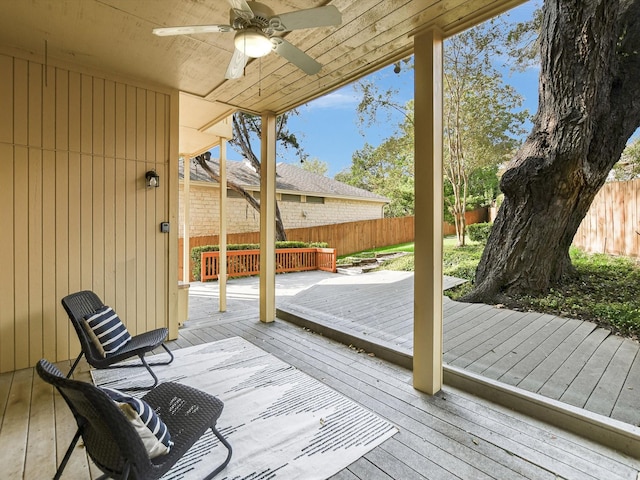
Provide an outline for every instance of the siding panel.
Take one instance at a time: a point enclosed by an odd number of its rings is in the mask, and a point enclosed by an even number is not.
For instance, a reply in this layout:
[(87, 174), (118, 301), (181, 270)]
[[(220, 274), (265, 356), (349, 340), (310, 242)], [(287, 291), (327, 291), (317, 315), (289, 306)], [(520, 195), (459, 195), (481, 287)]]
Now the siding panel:
[(0, 75), (0, 143), (13, 144), (13, 118), (14, 98), (13, 85), (14, 81), (13, 72), (13, 58), (0, 55), (0, 70), (6, 74)]
[[(11, 231), (3, 237), (2, 248), (0, 248), (0, 263), (2, 271), (0, 275), (0, 371), (7, 372), (15, 369), (15, 350), (14, 339), (15, 335), (14, 312), (14, 236)], [(0, 224), (8, 226), (13, 230), (14, 220), (14, 166), (12, 160), (15, 151), (11, 145), (4, 143), (0, 143), (0, 192)]]
[(29, 304), (28, 322), (29, 326), (29, 365), (33, 366), (42, 357), (43, 343), (43, 306), (42, 302), (43, 292), (43, 227), (42, 168), (42, 151), (38, 149), (29, 149), (29, 156), (28, 215), (24, 215), (28, 218), (28, 276), (29, 290), (28, 294)]
[[(62, 296), (83, 289), (92, 289), (119, 312), (134, 334), (167, 324), (168, 261), (178, 253), (168, 251), (169, 235), (159, 234), (159, 223), (169, 217), (168, 185), (170, 113), (168, 109), (169, 94), (75, 72), (56, 66), (44, 65), (0, 54), (0, 69), (9, 73), (0, 79), (0, 222), (8, 227), (0, 256), (0, 373), (31, 366), (41, 357), (60, 362), (75, 357), (79, 351), (77, 338), (60, 303)], [(144, 172), (153, 167), (161, 174), (162, 186), (156, 189), (145, 189)]]
[[(56, 211), (55, 207), (56, 191), (56, 153), (51, 150), (47, 150), (43, 152), (42, 175), (42, 195), (43, 199), (42, 208), (42, 284), (43, 288), (42, 297), (43, 339), (43, 348), (40, 356), (57, 362), (56, 334), (57, 330), (56, 325), (56, 268), (58, 264), (56, 257)], [(48, 141), (54, 141), (52, 136)]]
[(29, 159), (28, 148), (18, 145), (15, 149), (14, 166), (14, 200), (13, 204), (14, 246), (14, 288), (16, 293), (14, 314), (15, 324), (14, 328), (15, 350), (15, 369), (21, 369), (31, 366), (29, 360), (29, 337), (30, 333), (29, 316), (29, 241)]
[(42, 147), (42, 124), (43, 104), (42, 89), (43, 83), (42, 66), (34, 63), (29, 63), (28, 70), (28, 146), (32, 147)]
[[(69, 330), (70, 323), (66, 314), (59, 301), (70, 292), (70, 285), (69, 280), (70, 276), (69, 259), (70, 238), (69, 229), (69, 187), (69, 156), (67, 152), (56, 151), (55, 180), (55, 257), (56, 261), (55, 268), (56, 286), (55, 291), (56, 331), (55, 335), (57, 355), (54, 360), (61, 361), (70, 357), (71, 353), (69, 349), (69, 335), (74, 333)], [(64, 108), (61, 104), (60, 109)]]

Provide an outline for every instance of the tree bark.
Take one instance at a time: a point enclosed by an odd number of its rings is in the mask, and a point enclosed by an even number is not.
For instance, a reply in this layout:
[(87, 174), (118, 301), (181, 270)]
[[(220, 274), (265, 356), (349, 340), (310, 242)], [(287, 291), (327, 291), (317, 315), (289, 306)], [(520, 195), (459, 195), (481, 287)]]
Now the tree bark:
[(573, 270), (569, 255), (569, 247), (595, 196), (606, 180), (608, 173), (619, 158), (628, 140), (640, 123), (640, 0), (609, 0), (576, 2), (572, 0), (546, 0), (543, 7), (543, 23), (541, 33), (541, 70), (539, 82), (539, 106), (530, 135), (512, 160), (499, 185), (505, 196), (477, 270), (474, 289), (463, 300), (489, 303), (498, 300), (501, 293), (543, 292)]

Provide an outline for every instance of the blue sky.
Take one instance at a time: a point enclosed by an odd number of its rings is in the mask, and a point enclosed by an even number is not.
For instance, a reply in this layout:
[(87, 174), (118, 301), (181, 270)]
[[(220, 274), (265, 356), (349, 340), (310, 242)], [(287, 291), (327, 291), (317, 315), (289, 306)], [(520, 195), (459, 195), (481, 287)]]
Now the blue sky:
[[(361, 150), (366, 142), (375, 147), (395, 133), (396, 126), (401, 120), (399, 113), (388, 121), (385, 116), (381, 122), (366, 129), (366, 136), (362, 135), (358, 127), (356, 109), (360, 99), (352, 84), (342, 88), (298, 108), (299, 115), (290, 117), (288, 124), (289, 130), (295, 133), (309, 158), (316, 158), (328, 164), (329, 168), (327, 175), (331, 177), (350, 166), (352, 155), (356, 150)], [(370, 76), (382, 91), (392, 88), (399, 92), (399, 100), (404, 103), (413, 98), (413, 71), (405, 68), (398, 74), (394, 74), (392, 64)], [(528, 109), (532, 115), (537, 109), (538, 68), (533, 68), (521, 73), (505, 74), (504, 81), (514, 87), (524, 99), (523, 108)], [(530, 18), (537, 2), (529, 2), (510, 11), (510, 17), (519, 20)], [(292, 153), (280, 148), (278, 160), (299, 165), (299, 161)], [(227, 152), (230, 160), (241, 160), (240, 155), (231, 148)]]

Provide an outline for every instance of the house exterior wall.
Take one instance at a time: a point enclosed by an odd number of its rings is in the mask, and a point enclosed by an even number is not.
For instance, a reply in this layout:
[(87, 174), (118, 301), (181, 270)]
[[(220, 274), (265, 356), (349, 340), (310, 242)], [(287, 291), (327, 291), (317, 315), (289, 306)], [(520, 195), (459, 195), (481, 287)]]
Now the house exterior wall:
[[(383, 203), (376, 202), (325, 197), (324, 203), (308, 203), (303, 195), (300, 202), (284, 201), (280, 199), (278, 203), (285, 229), (300, 228), (339, 223), (383, 218)], [(190, 187), (190, 237), (196, 237), (207, 236), (217, 234), (219, 229), (219, 190), (217, 185), (191, 182)], [(259, 213), (254, 209), (242, 198), (228, 198), (228, 233), (235, 233), (254, 232), (259, 230)], [(181, 238), (184, 226), (183, 211), (180, 207), (179, 222), (179, 229)], [(181, 206), (184, 199), (182, 182), (179, 189), (179, 202)]]
[[(3, 230), (0, 258), (0, 373), (30, 367), (43, 357), (51, 361), (61, 361), (78, 356), (79, 343), (59, 300), (69, 293), (90, 288), (118, 312), (132, 335), (168, 324), (173, 285), (177, 270), (177, 252), (177, 232), (172, 236), (159, 233), (159, 222), (177, 218), (177, 194), (168, 193), (172, 181), (177, 192), (177, 92), (154, 89), (48, 61), (15, 53), (0, 52), (0, 220)], [(147, 189), (144, 182), (145, 171), (155, 169), (160, 175), (160, 188)]]

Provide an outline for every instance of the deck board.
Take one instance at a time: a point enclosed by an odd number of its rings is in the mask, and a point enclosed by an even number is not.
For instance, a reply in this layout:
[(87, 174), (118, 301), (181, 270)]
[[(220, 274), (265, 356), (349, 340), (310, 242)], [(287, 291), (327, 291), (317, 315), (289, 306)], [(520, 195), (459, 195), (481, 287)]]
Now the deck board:
[(637, 403), (640, 392), (640, 355), (637, 351), (624, 384), (618, 397), (611, 416), (625, 422), (638, 425), (637, 414)]
[(0, 462), (4, 478), (23, 478), (29, 426), (29, 417), (31, 405), (31, 393), (34, 373), (33, 369), (24, 369), (15, 372), (11, 381), (10, 390), (0, 433)]
[(32, 389), (30, 414), (26, 456), (24, 471), (24, 478), (46, 478), (48, 472), (55, 468), (55, 453), (56, 449), (55, 436), (55, 420), (53, 398), (53, 388), (41, 380), (36, 376), (34, 380)]
[(563, 322), (559, 322), (551, 332), (548, 337), (543, 339), (539, 338), (531, 346), (532, 348), (515, 364), (498, 378), (499, 381), (512, 385), (517, 385), (542, 363), (556, 348), (570, 336), (581, 323), (580, 321), (568, 319)]
[(621, 344), (610, 361), (597, 384), (590, 394), (585, 406), (586, 409), (609, 417), (622, 390), (627, 377), (638, 349), (632, 341), (627, 339), (622, 339)]
[[(560, 398), (561, 401), (583, 408), (591, 396), (615, 354), (623, 343), (623, 339), (616, 336), (610, 335), (598, 346), (593, 354), (588, 360), (575, 379)], [(602, 410), (602, 405), (598, 402), (598, 408)]]
[[(520, 342), (504, 356), (482, 372), (483, 376), (490, 378), (497, 379), (503, 376), (519, 363), (527, 365), (528, 370), (532, 370), (537, 363), (537, 357), (532, 354), (538, 346), (550, 340), (556, 333), (568, 320), (550, 316), (537, 317), (532, 323), (536, 323), (541, 326), (535, 332), (528, 335), (524, 330), (520, 333), (512, 337), (513, 343)], [(521, 379), (518, 378), (514, 381), (505, 383), (516, 384)]]
[(7, 373), (0, 374), (0, 424), (1, 426), (5, 413), (5, 411), (8, 401), (11, 384), (13, 378), (14, 372), (9, 372)]
[(544, 384), (548, 382), (582, 341), (592, 333), (596, 327), (593, 323), (576, 320), (572, 320), (567, 324), (577, 323), (578, 327), (572, 331), (571, 335), (563, 339), (551, 352), (549, 348), (550, 344), (546, 343), (540, 346), (545, 352), (545, 357), (517, 386), (526, 390), (536, 393)]

